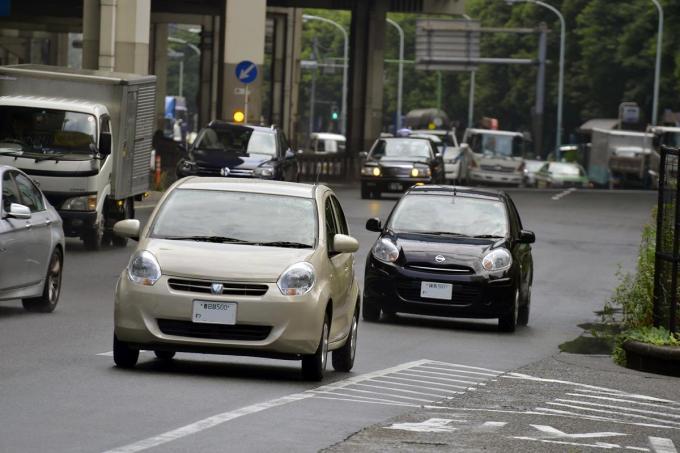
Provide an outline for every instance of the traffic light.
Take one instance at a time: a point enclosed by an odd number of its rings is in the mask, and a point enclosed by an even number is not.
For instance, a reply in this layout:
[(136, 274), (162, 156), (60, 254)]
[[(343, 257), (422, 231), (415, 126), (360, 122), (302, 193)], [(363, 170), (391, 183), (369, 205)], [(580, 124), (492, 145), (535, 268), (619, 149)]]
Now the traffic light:
[(235, 110), (233, 114), (233, 118), (234, 122), (239, 123), (241, 123), (245, 121), (245, 115), (243, 111), (239, 110)]
[(338, 109), (336, 105), (333, 105), (331, 108), (331, 118), (333, 121), (337, 121), (339, 118), (339, 113)]

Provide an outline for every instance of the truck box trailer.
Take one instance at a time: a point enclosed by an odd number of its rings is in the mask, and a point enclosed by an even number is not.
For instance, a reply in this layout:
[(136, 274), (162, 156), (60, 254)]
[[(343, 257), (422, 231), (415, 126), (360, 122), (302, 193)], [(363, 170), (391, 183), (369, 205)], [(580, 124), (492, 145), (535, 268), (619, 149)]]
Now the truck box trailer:
[(88, 249), (97, 249), (103, 243), (111, 242), (115, 245), (125, 245), (125, 240), (114, 236), (111, 229), (116, 221), (134, 216), (134, 198), (149, 190), (149, 172), (155, 116), (156, 76), (76, 69), (39, 65), (0, 66), (0, 162), (20, 168), (35, 180), (63, 218), (66, 236), (80, 237)]

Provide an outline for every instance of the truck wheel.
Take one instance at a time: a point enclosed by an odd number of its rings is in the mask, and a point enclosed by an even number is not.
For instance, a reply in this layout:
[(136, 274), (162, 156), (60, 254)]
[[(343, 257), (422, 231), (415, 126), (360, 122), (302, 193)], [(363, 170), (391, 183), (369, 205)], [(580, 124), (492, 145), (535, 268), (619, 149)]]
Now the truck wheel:
[(54, 311), (58, 302), (61, 288), (63, 255), (58, 247), (52, 254), (47, 272), (42, 295), (40, 297), (23, 299), (22, 303), (26, 311), (48, 313)]
[(104, 231), (103, 226), (101, 223), (96, 223), (90, 230), (85, 231), (82, 237), (84, 245), (86, 249), (91, 251), (95, 251), (100, 249), (104, 238)]

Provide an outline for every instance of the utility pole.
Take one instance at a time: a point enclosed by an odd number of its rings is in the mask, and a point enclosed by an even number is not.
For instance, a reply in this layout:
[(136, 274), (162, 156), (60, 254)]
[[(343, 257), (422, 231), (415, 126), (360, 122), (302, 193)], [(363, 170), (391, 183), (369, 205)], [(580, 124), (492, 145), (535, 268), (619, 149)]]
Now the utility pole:
[(396, 125), (395, 131), (401, 129), (402, 123), (402, 107), (403, 85), (403, 74), (404, 52), (404, 33), (402, 27), (396, 22), (388, 18), (387, 17), (386, 22), (395, 27), (399, 35), (399, 50), (398, 77), (397, 100)]
[(655, 76), (653, 98), (652, 125), (656, 127), (658, 120), (658, 103), (660, 79), (662, 48), (663, 37), (664, 19), (663, 9), (658, 0), (652, 0), (658, 10), (659, 17), (658, 30), (656, 53)]
[(545, 93), (545, 72), (547, 48), (547, 27), (545, 23), (540, 23), (539, 28), (540, 33), (539, 38), (538, 69), (537, 74), (536, 97), (534, 111), (534, 150), (536, 155), (543, 155), (543, 145), (544, 101)]
[(315, 106), (316, 86), (316, 82), (318, 71), (318, 42), (317, 37), (313, 37), (313, 42), (312, 55), (314, 60), (317, 64), (314, 69), (312, 73), (312, 78), (310, 98), (309, 119), (309, 137), (314, 132), (315, 118), (314, 119), (315, 111)]

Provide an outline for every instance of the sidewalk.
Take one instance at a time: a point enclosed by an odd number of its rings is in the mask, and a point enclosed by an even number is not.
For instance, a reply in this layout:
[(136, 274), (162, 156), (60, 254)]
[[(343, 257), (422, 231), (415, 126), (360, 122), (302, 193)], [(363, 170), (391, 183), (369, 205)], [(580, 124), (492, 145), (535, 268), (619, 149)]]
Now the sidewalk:
[(637, 372), (616, 366), (609, 356), (591, 356), (560, 353), (552, 357), (500, 376), (475, 392), (469, 392), (454, 399), (446, 400), (366, 428), (325, 451), (329, 452), (380, 451), (415, 451), (419, 452), (462, 451), (508, 452), (523, 451), (593, 451), (608, 450), (676, 453), (680, 443), (680, 379)]

